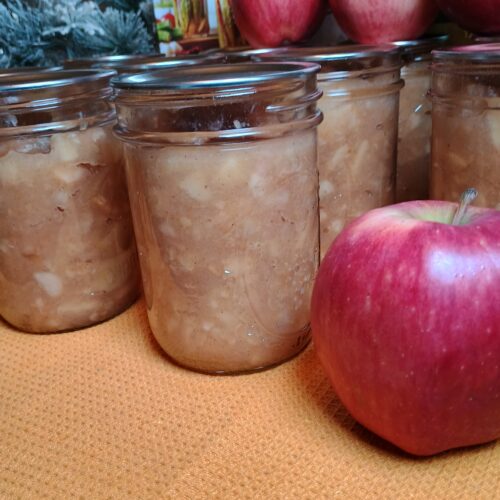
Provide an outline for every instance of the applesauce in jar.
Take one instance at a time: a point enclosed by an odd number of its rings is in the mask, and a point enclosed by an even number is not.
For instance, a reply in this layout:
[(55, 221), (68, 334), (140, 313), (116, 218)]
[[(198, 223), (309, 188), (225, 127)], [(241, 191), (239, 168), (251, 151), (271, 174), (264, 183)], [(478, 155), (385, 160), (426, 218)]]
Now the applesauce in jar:
[(315, 104), (320, 95), (316, 85), (317, 66), (312, 64), (249, 64), (244, 64), (176, 69), (114, 79), (118, 122), (116, 133), (124, 141), (128, 183), (150, 324), (155, 337), (169, 356), (186, 367), (205, 372), (238, 372), (260, 369), (289, 359), (309, 342), (309, 304), (313, 281), (318, 263), (318, 194), (316, 127), (322, 117)]
[(331, 47), (316, 47), (293, 49), (281, 52), (278, 56), (262, 54), (259, 59), (299, 60), (319, 63), (322, 67), (318, 79), (323, 95), (319, 103), (325, 119), (318, 129), (319, 160), (320, 236), (321, 258), (325, 255), (331, 243), (347, 223), (367, 211), (394, 202), (398, 122), (399, 91), (402, 86), (400, 75), (401, 60), (399, 50), (393, 46), (340, 45)]
[(400, 48), (404, 64), (400, 73), (405, 83), (400, 93), (399, 116), (398, 151), (396, 182), (396, 202), (429, 199), (429, 185), (431, 134), (432, 121), (431, 116), (431, 102), (428, 95), (431, 85), (431, 51), (447, 43), (448, 36), (444, 35), (427, 37), (416, 40), (394, 42), (396, 46)]
[(21, 73), (0, 78), (0, 316), (21, 330), (32, 332), (52, 332), (81, 328), (110, 318), (129, 306), (138, 295), (139, 287), (138, 267), (124, 170), (122, 146), (112, 133), (115, 114), (108, 101), (111, 91), (109, 82), (114, 72), (90, 71), (63, 71), (55, 73)]
[(430, 193), (432, 198), (457, 201), (464, 190), (470, 187), (476, 188), (479, 194), (475, 202), (477, 205), (500, 209), (500, 44), (485, 44), (456, 47), (433, 52), (432, 75), (432, 159)]

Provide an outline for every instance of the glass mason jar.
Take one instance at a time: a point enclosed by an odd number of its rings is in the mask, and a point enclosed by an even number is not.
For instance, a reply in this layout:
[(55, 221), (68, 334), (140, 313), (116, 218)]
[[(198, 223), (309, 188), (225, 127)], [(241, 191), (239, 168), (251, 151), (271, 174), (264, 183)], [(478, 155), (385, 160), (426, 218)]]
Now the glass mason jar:
[(315, 104), (320, 95), (316, 85), (316, 64), (258, 64), (248, 63), (237, 65), (212, 65), (182, 68), (121, 77), (114, 80), (118, 118), (116, 133), (125, 143), (126, 168), (150, 325), (159, 344), (179, 364), (204, 372), (237, 372), (261, 369), (285, 360), (301, 350), (310, 341), (309, 306), (311, 289), (318, 262), (318, 218), (316, 126), (322, 118)]
[(479, 195), (474, 204), (500, 209), (500, 44), (487, 44), (457, 47), (433, 52), (432, 74), (432, 158), (430, 192), (431, 198), (454, 201), (458, 201), (462, 192), (467, 188), (472, 187), (477, 188)]
[[(321, 63), (321, 71), (318, 77), (319, 87), (324, 92), (319, 104), (325, 118), (318, 130), (319, 145), (320, 211), (320, 245), (322, 258), (335, 238), (347, 223), (365, 212), (394, 202), (398, 123), (399, 91), (403, 84), (400, 78), (401, 60), (399, 50), (392, 45), (380, 46), (343, 45), (339, 46), (292, 49), (279, 53), (279, 60), (297, 60)], [(268, 58), (264, 53), (260, 60)], [(269, 57), (275, 59), (272, 52)]]
[(114, 112), (108, 101), (111, 91), (109, 82), (114, 72), (90, 71), (73, 71), (24, 73), (0, 78), (0, 316), (21, 330), (32, 332), (53, 332), (81, 328), (110, 318), (129, 306), (138, 295), (139, 287), (138, 268), (123, 163), (122, 146), (113, 136)]
[(432, 123), (431, 114), (432, 105), (427, 95), (431, 85), (431, 72), (430, 68), (431, 52), (447, 42), (447, 35), (442, 35), (423, 38), (418, 40), (394, 42), (402, 52), (404, 64), (400, 73), (405, 83), (400, 93), (398, 155), (396, 181), (396, 201), (400, 202), (412, 200), (424, 200), (429, 198), (429, 185), (431, 134)]

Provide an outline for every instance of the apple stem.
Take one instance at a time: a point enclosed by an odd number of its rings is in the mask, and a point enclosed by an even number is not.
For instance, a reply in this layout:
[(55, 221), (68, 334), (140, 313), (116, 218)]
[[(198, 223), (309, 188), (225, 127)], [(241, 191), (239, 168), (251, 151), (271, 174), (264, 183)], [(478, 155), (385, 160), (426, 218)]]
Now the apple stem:
[(458, 225), (462, 224), (466, 211), (470, 204), (477, 198), (478, 194), (477, 190), (474, 188), (467, 188), (462, 194), (460, 199), (460, 203), (457, 210), (454, 215), (452, 222), (452, 225)]

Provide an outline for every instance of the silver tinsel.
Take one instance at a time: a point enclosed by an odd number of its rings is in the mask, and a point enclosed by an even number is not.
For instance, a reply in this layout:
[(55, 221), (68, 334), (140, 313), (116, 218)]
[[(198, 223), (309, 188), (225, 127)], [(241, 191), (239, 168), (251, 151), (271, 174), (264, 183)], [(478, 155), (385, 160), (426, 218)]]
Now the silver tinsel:
[(64, 59), (96, 55), (146, 53), (154, 50), (153, 37), (146, 27), (144, 21), (144, 6), (140, 6), (132, 0), (107, 0), (98, 3), (88, 0), (0, 0), (0, 67), (27, 66), (42, 66), (60, 64)]

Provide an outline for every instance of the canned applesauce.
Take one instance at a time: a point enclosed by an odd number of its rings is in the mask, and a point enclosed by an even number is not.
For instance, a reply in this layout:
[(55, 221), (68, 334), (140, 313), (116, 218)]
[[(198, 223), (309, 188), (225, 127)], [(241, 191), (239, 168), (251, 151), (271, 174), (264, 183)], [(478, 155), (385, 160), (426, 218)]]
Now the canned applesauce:
[(276, 55), (272, 53), (260, 56), (261, 60), (298, 60), (318, 63), (322, 66), (318, 77), (319, 87), (324, 92), (319, 104), (325, 118), (318, 130), (319, 145), (320, 209), (320, 239), (321, 257), (323, 257), (334, 239), (348, 222), (371, 209), (392, 203), (395, 198), (395, 186), (398, 122), (399, 92), (403, 84), (400, 78), (401, 60), (399, 50), (393, 46), (342, 45), (331, 47), (291, 48)]
[(431, 137), (432, 120), (431, 115), (431, 101), (428, 96), (431, 85), (431, 51), (447, 43), (448, 37), (444, 35), (426, 37), (415, 40), (394, 42), (396, 46), (400, 48), (404, 64), (400, 73), (405, 83), (400, 94), (397, 173), (396, 178), (396, 201), (400, 202), (412, 200), (424, 200), (429, 198), (429, 185)]
[(318, 262), (318, 182), (316, 160), (316, 127), (322, 117), (315, 104), (320, 96), (316, 83), (317, 64), (246, 64), (188, 67), (121, 77), (114, 79), (118, 117), (116, 133), (124, 143), (128, 182), (150, 325), (159, 344), (178, 363), (196, 370), (208, 372), (235, 372), (261, 369), (285, 360), (302, 349), (309, 340), (309, 305), (311, 289)]
[(13, 325), (28, 332), (52, 332), (80, 328), (108, 319), (125, 309), (137, 297), (139, 290), (138, 265), (126, 184), (121, 143), (111, 133), (116, 114), (108, 99), (111, 93), (110, 80), (114, 71), (70, 71), (21, 73), (0, 78), (0, 316)]
[(432, 75), (432, 141), (431, 198), (458, 201), (462, 192), (469, 187), (477, 188), (479, 194), (475, 204), (500, 209), (500, 44), (483, 44), (457, 47), (433, 52)]

